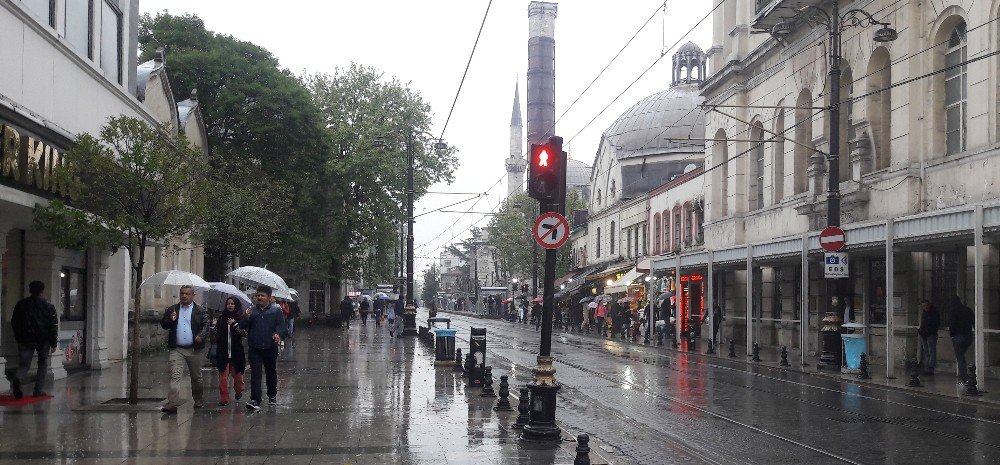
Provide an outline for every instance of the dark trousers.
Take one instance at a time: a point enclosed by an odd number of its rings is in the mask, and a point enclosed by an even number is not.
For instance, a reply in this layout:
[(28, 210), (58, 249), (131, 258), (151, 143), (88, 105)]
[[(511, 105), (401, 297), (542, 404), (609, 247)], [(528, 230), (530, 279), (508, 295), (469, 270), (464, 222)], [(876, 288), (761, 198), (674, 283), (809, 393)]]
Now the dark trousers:
[(368, 312), (362, 312), (360, 313), (361, 317), (361, 320), (363, 325), (365, 325), (367, 324)]
[(954, 349), (959, 376), (962, 381), (968, 381), (968, 371), (966, 359), (966, 352), (972, 343), (972, 339), (970, 336), (962, 335), (952, 336), (952, 340)]
[(26, 378), (31, 365), (32, 360), (37, 352), (38, 361), (37, 368), (36, 380), (34, 388), (34, 394), (37, 395), (44, 392), (44, 386), (48, 369), (49, 359), (49, 352), (50, 346), (44, 342), (38, 342), (40, 343), (18, 344), (19, 365), (16, 374), (18, 380), (22, 381)]
[(276, 362), (278, 354), (278, 348), (274, 347), (269, 349), (261, 349), (249, 347), (248, 359), (251, 371), (251, 400), (255, 401), (259, 403), (262, 399), (261, 386), (261, 373), (263, 369), (266, 376), (267, 394), (269, 398), (274, 398), (277, 394), (277, 385)]

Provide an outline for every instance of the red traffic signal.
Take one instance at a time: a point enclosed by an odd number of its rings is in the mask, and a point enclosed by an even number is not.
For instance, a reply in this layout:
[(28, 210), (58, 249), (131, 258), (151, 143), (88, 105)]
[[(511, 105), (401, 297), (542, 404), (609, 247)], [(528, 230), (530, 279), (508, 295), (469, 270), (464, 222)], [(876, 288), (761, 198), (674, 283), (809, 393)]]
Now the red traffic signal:
[(561, 151), (561, 139), (557, 141), (551, 140), (546, 144), (532, 144), (530, 150), (528, 177), (528, 193), (531, 198), (548, 201), (562, 201), (565, 190), (565, 153)]

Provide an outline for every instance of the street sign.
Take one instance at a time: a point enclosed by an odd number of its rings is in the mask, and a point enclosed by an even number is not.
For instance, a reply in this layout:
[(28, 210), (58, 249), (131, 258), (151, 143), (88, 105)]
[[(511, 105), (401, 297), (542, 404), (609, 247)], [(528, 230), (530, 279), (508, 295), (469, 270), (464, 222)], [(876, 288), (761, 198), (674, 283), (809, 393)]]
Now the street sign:
[(849, 261), (847, 253), (837, 252), (829, 252), (824, 254), (824, 278), (849, 278)]
[(819, 240), (821, 247), (828, 252), (837, 252), (843, 248), (846, 244), (846, 236), (844, 232), (841, 228), (834, 226), (828, 226), (820, 233)]
[(534, 240), (542, 247), (548, 249), (557, 249), (566, 243), (570, 235), (569, 224), (564, 216), (556, 212), (548, 212), (543, 214), (535, 221), (533, 231)]

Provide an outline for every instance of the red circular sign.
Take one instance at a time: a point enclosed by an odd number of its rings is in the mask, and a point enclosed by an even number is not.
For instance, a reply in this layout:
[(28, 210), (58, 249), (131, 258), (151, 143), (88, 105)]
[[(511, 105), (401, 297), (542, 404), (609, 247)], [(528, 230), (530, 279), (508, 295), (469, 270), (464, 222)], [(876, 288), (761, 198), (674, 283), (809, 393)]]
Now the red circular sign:
[(555, 249), (560, 247), (566, 243), (570, 235), (569, 223), (563, 215), (555, 212), (548, 212), (543, 214), (535, 221), (533, 229), (533, 236), (535, 241), (542, 247), (548, 249)]
[(828, 226), (820, 234), (819, 238), (820, 246), (825, 250), (829, 252), (836, 252), (842, 249), (846, 243), (846, 235), (841, 228), (834, 226)]

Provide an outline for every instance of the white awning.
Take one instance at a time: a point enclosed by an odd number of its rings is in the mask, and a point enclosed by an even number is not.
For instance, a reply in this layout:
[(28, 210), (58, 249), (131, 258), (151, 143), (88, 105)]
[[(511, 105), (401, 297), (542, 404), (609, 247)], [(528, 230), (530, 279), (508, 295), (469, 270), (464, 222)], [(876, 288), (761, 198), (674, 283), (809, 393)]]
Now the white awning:
[(632, 283), (645, 274), (639, 271), (634, 267), (625, 274), (625, 275), (610, 286), (605, 287), (604, 292), (606, 294), (610, 294), (626, 292), (629, 285)]

